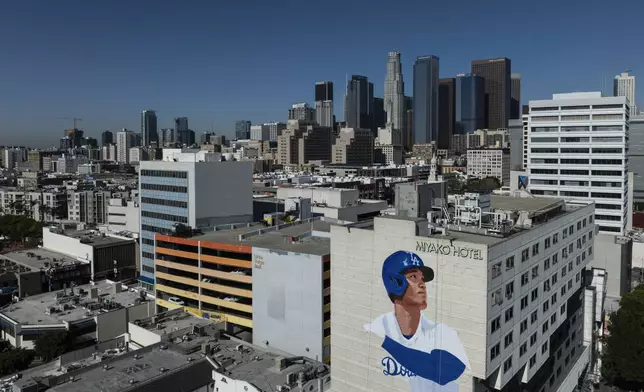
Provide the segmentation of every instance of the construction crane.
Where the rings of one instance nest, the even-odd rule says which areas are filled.
[[[73,122],[73,128],[71,129],[77,129],[77,122],[82,121],[82,118],[72,117],[73,118],[65,117],[60,117],[56,119],[63,120],[72,120]]]

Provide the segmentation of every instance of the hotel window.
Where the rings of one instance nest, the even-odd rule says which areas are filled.
[[[509,322],[513,317],[513,307],[511,307],[505,311],[505,322]]]
[[[529,249],[527,248],[522,251],[522,262],[524,262],[528,260],[529,258]]]
[[[548,249],[550,246],[551,240],[550,238],[546,238],[544,241],[544,249]]]
[[[538,311],[535,310],[535,312],[534,310],[532,314],[531,312],[531,324],[535,323],[537,321],[538,317]]]
[[[498,342],[496,345],[491,348],[490,357],[491,355],[491,360],[494,360],[500,353],[500,345]]]
[[[509,334],[504,337],[504,348],[506,348],[512,344],[513,340],[513,334],[511,331]]]
[[[512,356],[505,361],[503,366],[504,370],[504,373],[506,373],[511,369],[512,365]]]
[[[493,333],[497,331],[500,327],[501,323],[500,322],[500,317],[501,316],[497,317],[491,322],[491,333]]]
[[[532,250],[532,256],[538,255],[539,251],[539,244],[537,243],[533,245]]]
[[[514,256],[511,256],[506,259],[506,271],[511,269],[514,268]]]

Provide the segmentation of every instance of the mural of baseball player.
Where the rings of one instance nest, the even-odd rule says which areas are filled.
[[[434,271],[425,265],[417,254],[407,251],[396,251],[385,259],[382,270],[383,283],[393,305],[393,311],[379,316],[372,323],[364,325],[364,329],[384,339],[381,347],[389,354],[382,359],[383,373],[388,376],[404,377],[409,379],[411,392],[458,392],[458,386],[455,382],[469,366],[467,356],[455,330],[444,324],[432,321],[425,317],[423,311],[428,307],[426,283],[434,280]]]

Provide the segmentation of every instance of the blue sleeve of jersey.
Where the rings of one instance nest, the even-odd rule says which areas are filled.
[[[432,381],[440,385],[445,385],[459,378],[464,371],[466,367],[457,357],[446,351],[437,349],[433,350],[429,353],[409,348],[386,336],[382,346],[392,357],[408,370],[418,376]]]

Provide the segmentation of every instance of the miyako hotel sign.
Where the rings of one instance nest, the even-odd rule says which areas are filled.
[[[475,260],[483,260],[481,249],[470,248],[453,245],[422,241],[417,241],[416,246],[416,252],[420,252],[438,255],[451,256]]]

